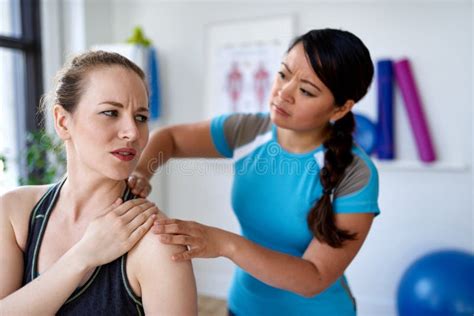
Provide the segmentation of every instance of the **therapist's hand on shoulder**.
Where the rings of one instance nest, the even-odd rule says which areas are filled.
[[[152,228],[152,232],[160,235],[160,241],[165,244],[181,245],[186,246],[187,250],[172,256],[172,260],[178,261],[189,260],[193,258],[213,258],[221,256],[226,256],[229,249],[228,237],[231,233],[225,231],[214,227],[208,226],[192,221],[186,221],[175,219],[156,220]]]
[[[129,177],[127,181],[128,185],[132,191],[132,193],[139,196],[143,198],[146,198],[151,192],[152,188],[150,184],[149,179],[144,176],[144,175],[137,171],[134,171]]]

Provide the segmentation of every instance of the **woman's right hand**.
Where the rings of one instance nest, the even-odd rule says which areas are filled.
[[[119,197],[112,205],[108,207],[104,215],[98,217],[89,224],[82,238],[76,245],[78,251],[84,263],[91,268],[108,263],[114,260],[129,251],[150,229],[159,211],[155,204],[144,199],[138,199],[130,200],[124,203]]]
[[[151,192],[152,187],[151,186],[148,178],[147,178],[142,174],[137,171],[134,171],[130,176],[127,181],[128,185],[132,191],[132,193],[141,197],[146,198]]]

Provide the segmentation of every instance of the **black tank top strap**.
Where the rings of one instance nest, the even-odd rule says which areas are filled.
[[[126,187],[122,196],[122,199],[124,202],[130,200],[138,198],[138,196],[133,194],[131,189],[130,189],[127,184]]]
[[[25,284],[37,277],[35,271],[33,262],[36,261],[36,258],[39,248],[49,215],[53,209],[59,195],[60,190],[66,179],[66,178],[51,186],[36,204],[30,215],[29,227],[26,247],[24,255],[25,270],[24,277],[24,282]]]

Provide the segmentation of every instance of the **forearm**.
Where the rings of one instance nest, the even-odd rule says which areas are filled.
[[[74,247],[73,247],[45,272],[31,282],[11,294],[0,300],[0,315],[54,315],[78,286],[80,282],[91,269],[78,255]]]
[[[141,156],[140,160],[136,169],[136,172],[149,179],[153,176],[154,172],[168,161],[173,156],[174,150],[174,145],[172,136],[169,128],[165,128],[153,132],[150,136],[148,144]]]
[[[271,286],[293,292],[306,297],[314,296],[324,290],[329,284],[323,278],[316,265],[307,260],[268,249],[233,233],[222,231],[224,235],[222,239],[227,245],[222,255],[228,258],[244,270],[261,281]]]

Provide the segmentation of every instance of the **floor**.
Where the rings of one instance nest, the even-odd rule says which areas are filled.
[[[213,298],[213,297],[198,295],[198,316],[227,316],[227,305],[225,300]]]

